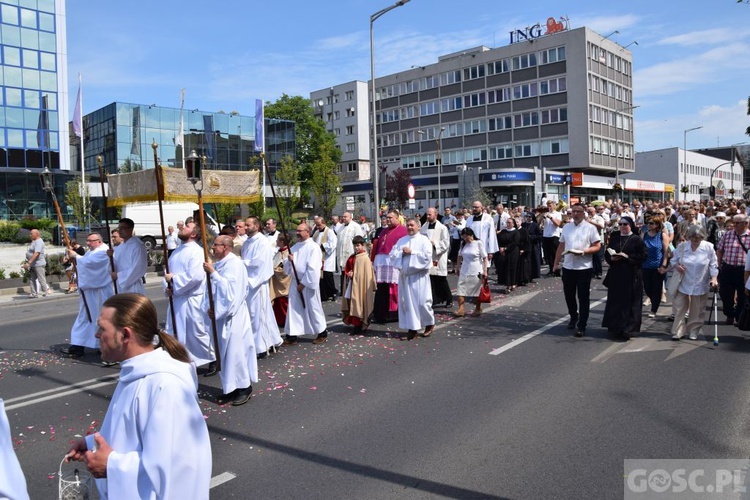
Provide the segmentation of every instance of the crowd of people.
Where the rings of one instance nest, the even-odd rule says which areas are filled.
[[[81,357],[86,347],[100,350],[103,364],[121,364],[121,378],[100,432],[71,446],[68,459],[85,461],[104,493],[136,484],[139,490],[172,494],[204,491],[210,478],[210,447],[197,400],[197,366],[205,377],[219,374],[223,393],[216,401],[239,407],[247,402],[258,379],[258,362],[283,345],[294,345],[304,336],[317,345],[327,342],[328,332],[322,302],[340,300],[343,320],[353,335],[364,333],[372,323],[398,322],[402,341],[431,335],[436,327],[435,305],[452,309],[454,295],[446,278],[450,272],[458,276],[456,317],[467,316],[467,302],[475,302],[471,317],[483,314],[479,296],[493,265],[498,283],[507,294],[542,277],[542,263],[547,262],[547,276],[562,278],[563,293],[569,316],[568,328],[583,337],[588,325],[591,282],[604,276],[603,261],[609,265],[603,283],[608,292],[602,325],[623,341],[641,330],[643,306],[649,306],[648,316],[654,319],[667,294],[671,300],[672,339],[697,339],[705,320],[706,301],[711,291],[720,291],[726,324],[733,324],[745,307],[750,261],[746,259],[750,238],[743,204],[606,202],[567,205],[546,200],[538,207],[490,208],[475,200],[467,210],[429,208],[422,216],[406,217],[397,210],[386,210],[378,227],[347,212],[329,222],[319,216],[296,225],[296,239],[278,229],[275,220],[252,216],[221,228],[211,228],[210,247],[193,218],[178,222],[167,240],[169,255],[162,286],[169,301],[165,331],[158,328],[156,308],[143,294],[147,257],[132,220],[123,218],[112,236],[113,250],[94,232],[86,238],[87,253],[71,248],[65,258],[75,265],[79,307],[66,356]],[[201,474],[193,474],[197,464],[184,462],[171,441],[158,432],[158,421],[184,423],[179,442],[202,457]],[[36,267],[45,253],[32,230],[27,267]],[[163,481],[165,465],[182,473],[170,477],[191,477],[191,481]],[[31,290],[44,294],[45,284],[39,277]],[[176,412],[189,418],[171,419]]]

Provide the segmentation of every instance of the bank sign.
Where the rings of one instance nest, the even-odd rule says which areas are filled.
[[[567,17],[561,17],[559,21],[552,17],[549,17],[545,23],[538,23],[532,26],[527,27],[523,29],[517,29],[509,32],[510,36],[510,44],[512,44],[524,41],[532,41],[541,37],[568,30],[569,26],[569,21]]]

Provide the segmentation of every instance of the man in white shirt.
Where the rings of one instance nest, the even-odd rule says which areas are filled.
[[[323,257],[323,265],[320,287],[321,301],[335,301],[338,293],[334,279],[334,273],[336,269],[336,259],[337,237],[336,233],[326,225],[325,220],[321,215],[314,218],[315,228],[313,235],[313,240],[320,246]]]
[[[347,259],[354,253],[354,249],[352,239],[356,236],[362,236],[362,231],[360,225],[352,220],[351,212],[344,212],[341,218],[342,222],[339,228],[334,228],[337,235],[337,241],[336,258],[339,270],[343,270],[346,264]],[[342,271],[341,278],[340,289],[344,290],[344,276]]]
[[[417,330],[424,328],[422,336],[427,337],[431,335],[435,325],[435,318],[432,306],[432,295],[429,276],[429,270],[432,266],[432,259],[433,251],[432,244],[427,237],[419,233],[419,222],[414,217],[406,220],[407,236],[400,238],[391,250],[390,255],[393,265],[399,269],[399,328],[408,330],[407,339],[411,340],[417,336]]]
[[[265,234],[270,243],[272,248],[276,248],[277,239],[280,232],[277,229],[277,224],[276,219],[270,218],[265,221]]]
[[[582,204],[578,203],[572,207],[573,220],[563,227],[553,265],[555,272],[562,266],[562,278],[564,294],[570,318],[568,329],[576,329],[575,337],[581,337],[585,334],[590,306],[590,288],[593,271],[592,255],[598,252],[601,247],[601,239],[595,226],[585,221],[585,209]]]
[[[180,241],[177,235],[173,226],[168,226],[168,233],[166,237],[167,251],[168,249],[167,257],[169,257],[176,248],[180,245]]]
[[[143,279],[147,270],[147,251],[143,242],[138,237],[134,237],[134,221],[128,218],[124,218],[119,221],[118,228],[122,243],[108,252],[113,253],[115,269],[112,273],[112,279],[117,281],[118,293],[136,293],[145,294]]]
[[[544,255],[544,259],[548,262],[549,268],[548,275],[560,275],[553,270],[555,257],[560,240],[560,236],[562,231],[562,214],[556,210],[555,202],[551,200],[547,202],[548,211],[544,215],[544,221],[542,243],[542,248]]]
[[[481,201],[475,200],[472,204],[472,213],[467,218],[465,227],[472,229],[477,239],[481,240],[484,244],[488,259],[491,262],[494,253],[498,252],[498,247],[494,221],[491,215],[485,213]]]
[[[447,263],[450,246],[450,240],[449,231],[447,227],[437,220],[438,216],[437,209],[430,207],[426,213],[426,223],[422,225],[419,232],[428,238],[432,246],[432,265],[429,270],[430,279],[433,301],[433,305],[444,303],[448,309],[453,305],[451,289],[447,280]]]

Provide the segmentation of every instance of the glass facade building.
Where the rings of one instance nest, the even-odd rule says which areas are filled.
[[[0,218],[18,218],[26,216],[43,216],[49,213],[45,194],[41,189],[36,175],[45,167],[55,170],[69,171],[68,106],[65,0],[1,0],[0,5],[0,155]],[[57,176],[63,184],[65,176]]]

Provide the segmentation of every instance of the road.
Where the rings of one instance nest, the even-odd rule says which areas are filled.
[[[260,378],[249,405],[220,407],[213,400],[220,392],[219,378],[200,378],[200,399],[212,439],[214,484],[212,498],[358,498],[362,499],[447,498],[620,498],[623,494],[623,460],[630,458],[740,458],[749,456],[750,343],[735,328],[719,325],[720,346],[712,346],[713,327],[705,326],[707,338],[671,342],[667,333],[672,323],[644,318],[644,332],[629,342],[616,342],[600,326],[606,292],[600,282],[593,282],[593,309],[586,338],[576,339],[567,328],[560,279],[547,278],[507,296],[496,296],[481,318],[454,319],[437,308],[439,325],[431,338],[407,342],[394,339],[395,325],[376,326],[365,336],[350,336],[338,317],[338,304],[325,303],[332,334],[326,344],[317,346],[305,341],[260,361]],[[76,362],[55,354],[66,343],[77,306],[75,297],[59,296],[45,302],[29,300],[0,306],[0,396],[5,399],[17,453],[25,472],[32,498],[54,498],[57,493],[57,469],[71,440],[100,425],[116,382],[118,368],[103,368],[93,353]],[[156,286],[147,290],[163,314],[167,307]]]

